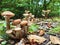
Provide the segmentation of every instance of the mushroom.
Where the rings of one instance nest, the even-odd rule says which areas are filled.
[[[35,20],[34,15],[31,16],[31,21],[34,22]]]
[[[32,15],[32,13],[29,13],[30,18]]]
[[[25,19],[28,20],[29,14],[23,14],[24,17],[25,15]]]
[[[26,26],[28,22],[27,21],[23,21],[20,23],[22,26]]]
[[[27,21],[30,15],[29,12],[31,11],[25,10],[25,13],[22,15],[26,17],[25,18]]]
[[[11,29],[12,30],[7,30],[6,32],[10,37],[15,39],[15,36],[13,34],[13,30]]]
[[[51,22],[48,22],[47,25],[48,29],[49,28],[53,27],[51,26]]]
[[[47,10],[47,14],[50,14],[48,13],[52,10]]]
[[[0,15],[4,16],[4,17],[6,21],[6,29],[9,30],[10,28],[10,23],[9,19],[15,15],[15,14],[9,11],[6,11],[4,12]]]
[[[45,32],[42,28],[39,32],[39,35],[42,36],[46,33]]]
[[[25,9],[25,13],[27,14],[31,11],[26,10]]]
[[[25,13],[23,14],[25,17],[28,16],[30,11],[26,10],[25,9]]]
[[[30,15],[28,14],[23,14],[23,16],[28,17]]]
[[[23,31],[27,33],[28,27],[28,22],[27,21],[23,21],[20,23],[22,30],[25,30]]]
[[[21,26],[19,24],[21,23],[21,19],[17,19],[13,21],[13,25],[17,26],[17,25]]]
[[[21,39],[23,37],[23,33],[21,29],[22,28],[17,27],[13,30],[17,39]]]
[[[47,18],[50,11],[51,10],[43,10],[41,11],[45,14],[41,14],[46,17],[44,18]]]
[[[21,29],[20,27],[16,27],[16,28],[9,30],[6,31],[6,32],[11,38],[16,39],[21,39],[22,38],[24,33]]]

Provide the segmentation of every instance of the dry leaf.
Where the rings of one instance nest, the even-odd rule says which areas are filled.
[[[54,36],[51,36],[50,34],[50,39],[53,44],[60,44],[60,39],[58,37]]]
[[[44,42],[46,39],[43,37],[42,37],[35,35],[29,35],[28,38],[31,42],[32,39],[34,39],[34,41],[40,43],[40,44]]]

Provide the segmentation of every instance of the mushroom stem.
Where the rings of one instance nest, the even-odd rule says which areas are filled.
[[[5,17],[6,23],[6,29],[9,30],[10,28],[10,22],[8,17],[7,16]]]
[[[26,35],[28,31],[28,26],[24,26],[24,31]]]
[[[21,39],[23,36],[23,31],[22,33],[21,28],[18,27],[14,29],[13,32],[15,32],[15,36],[17,39]]]

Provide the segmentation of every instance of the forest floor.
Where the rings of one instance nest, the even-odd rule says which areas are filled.
[[[45,32],[47,34],[47,37],[48,35],[52,35],[57,37],[60,38],[60,33],[56,33],[59,32],[59,30],[60,28],[59,27],[60,27],[60,18],[56,17],[51,19],[42,19],[41,17],[40,20],[43,20],[35,24],[38,24],[40,29],[43,29],[47,31]],[[6,30],[5,30],[5,26],[7,25],[4,22],[6,21],[3,21],[2,20],[0,21],[0,37],[1,39],[0,39],[0,45],[15,45],[16,43],[19,42],[19,40],[16,41],[15,39],[9,39],[9,36],[8,36],[5,33]],[[50,22],[52,26],[51,28],[47,27],[47,25],[44,24],[42,25],[41,22],[44,23]],[[47,45],[44,43],[43,44],[39,44],[39,45]],[[55,44],[49,44],[49,45],[55,45]],[[50,32],[50,30],[53,30]],[[4,23],[3,25],[2,23]],[[54,30],[56,30],[55,32]],[[49,39],[49,38],[46,38]],[[21,45],[21,44],[18,44]],[[2,26],[4,26],[2,27]],[[55,29],[55,28],[57,28]],[[42,21],[43,21],[43,22]],[[36,44],[37,45],[37,44]]]

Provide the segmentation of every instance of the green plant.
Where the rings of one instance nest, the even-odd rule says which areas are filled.
[[[2,43],[1,41],[1,45],[6,45],[7,41],[3,41]]]
[[[60,26],[58,26],[52,29],[47,33],[51,34],[60,34]]]
[[[33,24],[29,27],[29,31],[27,32],[33,32],[37,31],[39,26],[35,24]]]
[[[6,40],[10,39],[9,38],[9,37],[6,33],[6,22],[4,21],[2,22],[1,20],[0,25],[0,38],[2,38]]]

